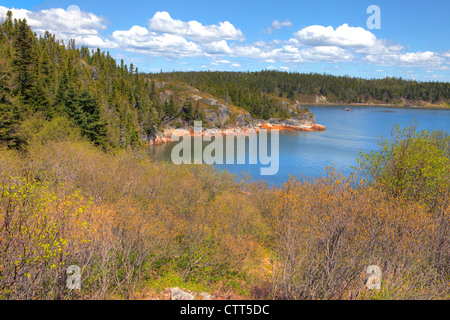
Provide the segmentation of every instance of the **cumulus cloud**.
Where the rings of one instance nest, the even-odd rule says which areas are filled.
[[[157,11],[148,22],[148,26],[134,26],[127,30],[116,30],[109,36],[102,35],[107,28],[105,19],[92,13],[84,12],[74,5],[66,9],[54,8],[35,12],[23,9],[9,9],[0,5],[0,19],[5,16],[8,10],[13,11],[14,18],[27,20],[32,29],[40,35],[48,31],[65,41],[75,38],[77,45],[86,45],[92,48],[98,47],[104,49],[114,48],[125,51],[156,57],[171,59],[195,57],[203,57],[211,60],[213,65],[220,65],[237,68],[242,66],[238,63],[232,63],[233,58],[246,58],[268,64],[271,68],[283,70],[279,65],[292,69],[298,64],[315,62],[338,63],[347,63],[356,62],[379,66],[420,67],[430,70],[450,70],[450,50],[441,53],[429,51],[409,52],[401,44],[391,43],[384,39],[379,39],[371,32],[360,27],[353,27],[346,24],[336,27],[316,25],[308,26],[293,33],[292,38],[285,40],[275,39],[268,41],[257,41],[246,44],[243,32],[228,21],[221,22],[211,25],[205,25],[198,21],[184,21],[172,18],[167,11]],[[281,21],[275,19],[267,31],[272,31],[294,26],[289,20]]]
[[[161,12],[156,12],[154,16],[149,21],[149,27],[151,31],[181,36],[192,40],[199,43],[214,42],[225,40],[231,40],[244,41],[245,38],[241,30],[237,29],[229,21],[221,22],[217,25],[203,25],[197,21],[193,21],[185,22],[177,19],[173,19],[168,12],[163,11]]]
[[[86,46],[90,48],[105,48],[109,49],[114,48],[118,48],[118,45],[112,41],[108,39],[101,38],[100,36],[94,35],[87,35],[83,36],[75,35],[66,35],[66,39],[74,39],[76,43],[77,44],[81,44]]]
[[[94,47],[111,48],[117,47],[117,45],[111,41],[100,36],[99,31],[106,29],[106,23],[105,19],[94,14],[82,11],[77,6],[72,6],[67,9],[55,8],[33,12],[25,9],[10,9],[0,5],[0,17],[5,17],[9,9],[13,14],[13,18],[20,19],[26,19],[30,27],[37,33],[42,35],[47,31],[55,35],[59,39],[66,41],[75,39],[78,44],[90,46]]]
[[[347,50],[333,46],[325,46],[301,48],[288,44],[281,47],[273,47],[268,44],[263,45],[259,43],[252,45],[240,45],[234,47],[235,56],[256,59],[269,63],[280,62],[294,64],[313,62],[332,62],[334,63],[351,61],[355,56]]]
[[[371,33],[371,32],[359,27],[349,27],[347,23],[334,29],[330,26],[326,27],[318,25],[309,26],[296,32],[294,35],[297,40],[302,44],[313,46],[331,46],[349,48],[368,48],[376,46],[377,42],[376,36]]]
[[[172,58],[177,58],[199,56],[202,54],[202,50],[199,45],[180,36],[169,34],[158,34],[154,32],[151,32],[146,28],[138,26],[133,26],[131,29],[122,31],[118,30],[113,32],[112,36],[115,42],[120,45],[120,47],[128,51],[136,52],[152,56],[164,56]]]
[[[399,44],[389,44],[386,40],[378,39],[376,37],[373,33],[360,27],[352,27],[347,24],[343,24],[335,29],[331,26],[325,27],[326,26],[315,25],[304,28],[294,33],[294,38],[290,40],[291,42],[299,45],[318,46],[333,46],[341,48],[351,49],[357,53],[366,54],[380,54],[388,52],[398,52],[405,48]]]
[[[161,34],[156,32],[153,32],[144,27],[134,26],[131,29],[114,31],[112,35],[113,40],[122,48],[127,51],[131,51],[153,56],[160,56],[174,58],[178,58],[223,55],[232,55],[232,50],[225,40],[215,41],[208,43],[199,43],[189,40],[182,36],[173,34],[165,33]]]
[[[446,58],[450,56],[449,52],[445,52],[441,54],[429,51],[421,52],[404,52],[405,48],[399,44],[394,44],[382,39],[377,39],[373,33],[360,27],[352,27],[347,24],[344,24],[336,28],[315,25],[304,28],[294,33],[294,38],[288,40],[290,44],[297,47],[302,46],[308,46],[311,48],[303,50],[303,58],[310,60],[314,55],[318,60],[332,62],[335,56],[337,61],[351,61],[356,59],[370,64],[382,66],[417,67],[446,68]]]
[[[393,53],[382,54],[376,55],[368,55],[362,59],[372,64],[387,66],[417,67],[430,67],[430,68],[442,66],[445,61],[445,59],[437,53],[429,51],[421,52]]]
[[[201,44],[203,49],[204,49],[205,53],[209,54],[218,55],[230,55],[232,54],[232,50],[229,46],[227,42],[225,40],[222,40],[218,41],[214,41],[210,43],[207,43]]]
[[[360,27],[351,27],[347,24],[343,24],[335,29],[330,26],[326,27],[319,25],[315,25],[307,27],[298,31],[294,34],[295,38],[304,44],[312,46],[326,46],[349,47],[353,48],[364,47],[371,47],[375,45],[377,40],[375,35],[368,31]]]
[[[227,41],[233,40],[242,41],[245,39],[242,32],[227,21],[214,25],[203,25],[196,21],[192,21],[186,22],[172,18],[168,12],[157,12],[149,21],[149,27],[134,26],[128,30],[118,30],[113,32],[112,37],[116,43],[120,45],[124,50],[138,52],[153,56],[161,56],[173,58],[196,57],[203,56],[207,57],[225,55],[232,55],[233,51],[230,47]]]
[[[1,6],[0,7],[0,20],[4,19],[5,18],[8,11],[11,11],[13,14],[13,20],[14,18],[21,19],[28,18],[28,14],[32,12],[25,9],[22,9],[8,8]]]
[[[347,50],[334,46],[320,46],[318,47],[308,48],[301,51],[303,59],[307,61],[313,61],[317,62],[320,61],[324,61],[332,63],[343,62],[349,62],[354,59],[354,55]]]

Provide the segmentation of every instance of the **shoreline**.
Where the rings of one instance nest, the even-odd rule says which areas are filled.
[[[258,123],[253,128],[235,127],[224,129],[215,128],[203,130],[201,135],[206,136],[223,135],[221,136],[232,135],[240,136],[242,135],[247,136],[251,134],[259,133],[260,128],[268,130],[273,130],[297,132],[318,132],[328,130],[325,126],[319,124],[311,123],[299,126],[293,125],[280,125],[272,124],[268,122]],[[436,105],[423,106],[415,105],[407,106],[403,105],[385,104],[359,103],[348,104],[334,103],[326,102],[328,103],[300,103],[304,108],[308,108],[308,106],[321,107],[328,107],[332,106],[341,107],[374,107],[397,108],[401,109],[450,110],[450,106]],[[172,139],[172,134],[179,136],[189,135],[194,136],[193,130],[180,128],[178,129],[168,129],[158,133],[154,139],[147,144],[149,146],[156,146],[174,142]]]
[[[304,107],[313,106],[343,106],[348,107],[346,106],[355,107],[378,107],[399,108],[422,109],[431,109],[450,110],[450,106],[440,105],[406,105],[386,104],[382,104],[360,103],[333,103],[327,102],[329,103],[298,103],[300,104]]]
[[[324,131],[327,130],[325,126],[318,124],[314,124],[298,126],[280,125],[273,125],[269,123],[256,124],[254,128],[242,128],[238,127],[225,129],[220,129],[216,128],[212,129],[202,130],[201,136],[209,136],[211,137],[217,135],[225,136],[229,135],[240,136],[248,136],[254,134],[259,133],[260,129],[285,131],[310,132]],[[199,133],[189,129],[169,129],[157,135],[153,141],[148,144],[148,146],[157,146],[173,142],[172,137],[173,135],[181,137],[182,136],[189,135],[194,138]]]

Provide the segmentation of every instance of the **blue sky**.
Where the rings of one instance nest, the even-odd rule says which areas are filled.
[[[290,1],[218,1],[192,0],[188,1],[98,0],[42,1],[26,0],[0,0],[0,16],[11,8],[17,18],[26,18],[37,34],[49,30],[65,41],[73,37],[78,43],[108,51],[117,59],[124,59],[126,63],[134,63],[143,72],[200,70],[251,71],[267,69],[297,72],[313,72],[374,78],[392,76],[425,81],[450,81],[450,0],[411,1],[351,0],[336,1],[326,0],[304,1],[300,0]],[[381,13],[381,29],[368,29],[367,20],[370,16],[366,11],[369,5],[378,5]]]

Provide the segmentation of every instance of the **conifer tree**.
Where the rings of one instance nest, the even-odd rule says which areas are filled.
[[[15,26],[14,37],[13,41],[14,53],[12,64],[15,75],[15,79],[16,92],[25,103],[33,96],[31,91],[35,80],[33,73],[33,67],[35,64],[35,54],[33,51],[33,35],[30,28],[27,24],[26,20],[18,20]]]

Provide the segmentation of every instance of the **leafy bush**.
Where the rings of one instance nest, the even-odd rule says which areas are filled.
[[[222,292],[238,292],[246,297],[285,299],[399,299],[441,299],[449,297],[450,257],[449,188],[444,188],[449,137],[443,133],[406,134],[377,153],[370,154],[358,173],[371,178],[369,183],[355,174],[345,177],[331,169],[325,178],[302,182],[292,178],[280,189],[269,189],[263,184],[236,181],[236,177],[207,166],[178,166],[151,162],[145,153],[134,150],[105,153],[86,141],[61,117],[48,122],[35,118],[23,123],[20,132],[28,143],[26,152],[0,149],[0,299],[82,299],[135,298],[146,286],[157,285],[208,288]],[[383,273],[382,291],[368,291],[365,285],[368,265],[379,265]],[[69,265],[78,265],[82,271],[82,290],[66,289],[66,270]],[[391,179],[387,172],[400,172],[397,176],[404,184]],[[60,124],[67,126],[68,130],[57,133]],[[408,156],[414,149],[421,152]],[[423,185],[428,186],[426,190],[417,189]]]
[[[363,176],[386,193],[394,197],[401,197],[426,204],[431,208],[435,208],[443,201],[442,196],[450,187],[450,164],[449,151],[450,139],[447,134],[440,132],[430,133],[426,131],[416,132],[416,126],[409,126],[402,130],[398,125],[394,128],[391,140],[381,139],[379,143],[379,150],[368,154],[364,154],[358,159]]]
[[[186,282],[225,288],[245,276],[244,263],[258,248],[255,242],[263,222],[259,217],[258,205],[246,194],[241,192],[242,187],[231,174],[217,172],[212,168],[204,166],[184,167],[153,163],[142,154],[129,152],[105,153],[87,142],[46,138],[46,128],[53,123],[41,124],[38,118],[29,122],[29,145],[25,154],[12,150],[2,150],[0,157],[0,169],[5,175],[0,186],[0,230],[0,297],[11,299],[133,298],[145,282],[151,283],[168,275]],[[65,288],[66,270],[69,265],[78,265],[82,271],[82,291],[70,291]],[[22,232],[21,226],[26,226],[27,234]],[[9,172],[19,178],[9,178]],[[41,253],[43,246],[49,251]],[[46,257],[41,261],[35,257]]]
[[[332,171],[326,178],[310,182],[300,182],[292,178],[278,194],[278,199],[271,208],[272,216],[271,223],[273,231],[273,261],[274,274],[272,296],[279,299],[352,299],[363,298],[420,299],[448,298],[450,293],[448,285],[450,278],[449,268],[450,258],[450,219],[448,210],[439,213],[431,212],[418,203],[399,198],[387,197],[376,188],[365,186],[357,182],[358,176],[345,178]],[[377,291],[369,291],[365,286],[366,270],[369,265],[378,265],[382,271],[382,295]]]

